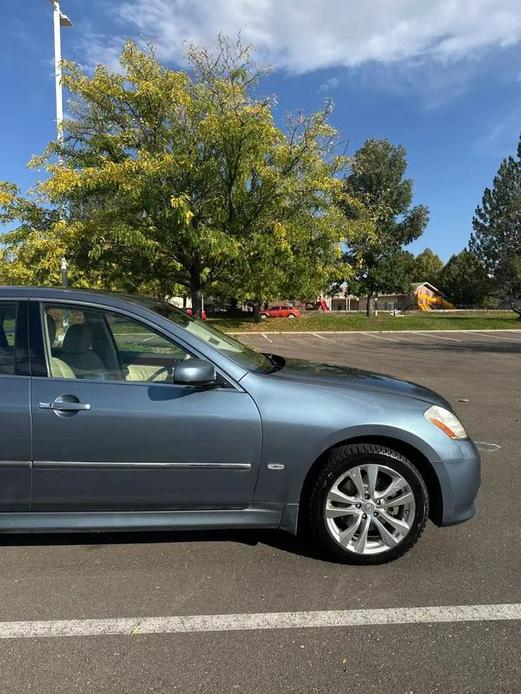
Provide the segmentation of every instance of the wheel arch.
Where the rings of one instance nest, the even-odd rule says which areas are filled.
[[[432,463],[419,449],[412,444],[396,437],[384,435],[372,435],[368,434],[345,439],[330,446],[319,455],[309,469],[303,483],[300,496],[299,505],[305,503],[315,475],[323,462],[334,449],[347,445],[364,443],[381,445],[391,449],[405,456],[417,467],[425,483],[429,497],[429,517],[435,525],[440,525],[443,517],[443,506],[441,488],[439,480]]]

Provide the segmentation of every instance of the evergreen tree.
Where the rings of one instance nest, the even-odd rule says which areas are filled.
[[[438,287],[447,297],[449,301],[460,307],[468,307],[481,305],[486,297],[491,294],[491,283],[483,264],[475,253],[466,249],[451,257],[440,274]]]
[[[497,293],[513,300],[521,296],[521,136],[515,157],[511,156],[503,160],[494,179],[492,189],[486,188],[484,192],[481,205],[477,207],[473,222],[474,232],[471,237],[470,249],[476,253],[490,275]]]

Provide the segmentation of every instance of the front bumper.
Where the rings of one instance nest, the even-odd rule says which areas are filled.
[[[475,500],[481,483],[481,465],[479,452],[471,440],[456,442],[461,456],[452,459],[434,463],[433,467],[440,486],[442,507],[436,523],[441,526],[448,526],[461,523],[472,518],[475,512]]]

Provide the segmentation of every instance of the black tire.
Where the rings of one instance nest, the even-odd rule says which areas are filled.
[[[317,546],[322,554],[338,562],[350,564],[372,565],[390,562],[402,556],[411,549],[423,533],[427,521],[429,509],[429,498],[425,483],[418,469],[403,455],[389,448],[376,444],[365,443],[346,445],[333,449],[314,477],[302,501],[301,516],[301,527],[304,532]],[[328,529],[325,516],[325,506],[328,492],[341,475],[352,468],[369,463],[377,463],[392,469],[404,478],[413,492],[415,505],[415,516],[409,531],[397,545],[377,554],[359,554],[339,544]]]
[[[295,319],[296,317],[297,316],[293,313],[289,313],[291,314],[288,314],[288,319]]]
[[[260,315],[260,319],[263,320],[267,320],[269,316],[267,315],[269,314],[261,313]]]

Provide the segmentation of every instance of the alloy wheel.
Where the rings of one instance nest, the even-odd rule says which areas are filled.
[[[338,478],[330,488],[327,494],[324,512],[327,528],[334,540],[345,549],[360,555],[380,554],[393,548],[402,542],[409,532],[415,519],[416,507],[414,494],[410,485],[403,476],[388,466],[372,463],[352,467]]]

